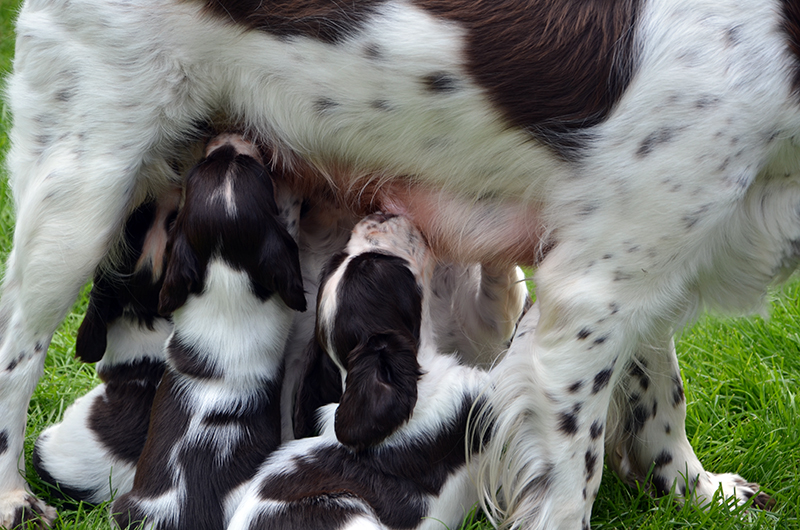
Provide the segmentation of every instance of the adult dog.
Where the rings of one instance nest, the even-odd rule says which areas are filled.
[[[498,390],[492,443],[499,458],[487,470],[487,490],[502,482],[501,515],[514,525],[535,529],[587,528],[606,438],[623,458],[610,460],[626,476],[642,476],[655,464],[655,482],[704,501],[719,487],[744,503],[755,490],[738,476],[707,473],[691,450],[682,428],[685,403],[670,344],[675,327],[705,305],[744,312],[760,306],[766,287],[796,267],[800,250],[800,154],[795,139],[800,127],[800,1],[660,0],[586,1],[363,0],[344,4],[327,2],[30,0],[20,12],[16,60],[7,91],[14,121],[8,158],[18,223],[0,305],[0,524],[10,524],[18,514],[50,510],[27,494],[18,470],[26,408],[52,334],[82,285],[113,245],[131,208],[179,179],[168,162],[202,121],[221,116],[241,124],[257,139],[278,147],[276,162],[312,165],[349,205],[374,196],[375,205],[410,215],[438,252],[469,261],[534,261],[538,245],[547,250],[535,276],[541,317],[536,333],[525,333],[525,318],[512,348],[514,361],[495,373]],[[648,405],[628,402],[620,384],[627,374],[641,372],[647,377]],[[295,182],[306,197],[325,182],[310,175]]]

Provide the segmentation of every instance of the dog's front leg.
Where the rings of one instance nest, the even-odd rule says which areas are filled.
[[[17,220],[13,250],[8,260],[0,308],[0,442],[0,526],[10,526],[33,515],[40,514],[46,523],[53,519],[55,513],[26,493],[21,471],[23,464],[22,454],[27,406],[42,371],[46,351],[54,331],[66,314],[82,286],[103,257],[118,233],[130,199],[129,186],[123,182],[116,186],[109,182],[135,176],[119,167],[120,160],[108,161],[106,168],[112,175],[103,172],[80,182],[73,173],[81,171],[66,160],[47,160],[25,185],[15,187]]]
[[[570,264],[583,262],[556,247],[537,272],[537,301],[542,317],[533,309],[523,317],[506,358],[492,371],[493,391],[490,401],[494,413],[490,442],[482,461],[482,477],[490,515],[517,528],[529,530],[585,530],[589,528],[593,495],[600,483],[604,454],[603,433],[613,389],[636,344],[636,330],[628,327],[635,302],[626,303],[623,294],[613,287],[613,274],[571,274]],[[653,324],[642,319],[643,326]]]

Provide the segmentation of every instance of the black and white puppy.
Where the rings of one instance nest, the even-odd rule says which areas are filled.
[[[321,436],[288,442],[270,456],[251,483],[229,525],[228,530],[293,529],[440,528],[443,523],[452,528],[458,525],[479,496],[469,476],[468,454],[479,447],[478,439],[468,439],[468,419],[487,384],[487,372],[460,365],[455,356],[442,354],[438,349],[431,314],[431,280],[435,264],[422,236],[406,218],[376,214],[357,224],[345,252],[333,257],[324,271],[318,302],[317,339],[343,375],[344,390],[340,403],[322,407],[319,412]]]
[[[157,313],[158,299],[163,280],[164,255],[169,227],[177,211],[181,190],[175,189],[162,195],[158,201],[148,202],[135,210],[126,223],[125,242],[115,260],[113,269],[103,269],[95,276],[85,317],[79,329],[76,341],[76,356],[86,362],[97,362],[97,374],[103,382],[68,408],[61,422],[46,429],[38,438],[33,452],[33,465],[42,479],[55,488],[57,494],[63,494],[75,500],[97,503],[109,500],[115,491],[126,492],[132,487],[136,464],[145,441],[153,398],[164,371],[164,344],[172,329],[171,321]]]
[[[490,366],[504,352],[525,309],[531,302],[522,270],[516,266],[468,265],[437,260],[431,279],[428,303],[430,307],[430,322],[433,327],[438,352],[457,353],[461,361],[469,365]],[[311,436],[317,431],[316,412],[320,406],[339,401],[342,391],[339,370],[317,341],[312,340],[316,314],[315,309],[320,276],[331,256],[344,251],[355,225],[351,215],[328,202],[318,200],[312,203],[301,220],[299,238],[301,263],[310,311],[296,314],[292,335],[287,346],[286,361],[287,368],[282,401],[285,439]],[[390,285],[383,293],[387,302],[394,298],[395,292]]]
[[[224,134],[210,141],[205,159],[189,173],[185,185],[185,199],[170,236],[168,262],[159,302],[161,313],[173,313],[174,329],[166,348],[167,368],[155,397],[147,440],[138,462],[132,491],[118,498],[111,507],[116,521],[122,528],[145,520],[145,528],[172,529],[224,528],[229,493],[252,477],[261,461],[280,443],[280,389],[282,377],[282,357],[294,310],[306,309],[296,243],[279,218],[272,181],[261,162],[258,150],[238,135]]]

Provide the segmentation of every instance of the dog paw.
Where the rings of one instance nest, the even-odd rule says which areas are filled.
[[[46,529],[56,520],[57,513],[55,509],[23,490],[16,490],[0,496],[0,528],[11,530],[20,527],[28,523],[34,524],[23,527],[27,528]]]
[[[740,476],[735,474],[718,474],[708,473],[711,480],[711,486],[717,488],[722,487],[722,491],[725,498],[736,497],[738,505],[750,505],[760,509],[769,510],[774,506],[775,502],[769,495],[761,491],[758,484],[748,482]]]

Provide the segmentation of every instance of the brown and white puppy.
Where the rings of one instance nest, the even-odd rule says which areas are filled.
[[[33,465],[44,482],[54,487],[57,492],[75,500],[97,503],[109,500],[114,493],[127,491],[132,487],[136,464],[146,439],[152,401],[165,368],[164,345],[172,329],[171,321],[157,313],[158,298],[162,284],[167,233],[177,211],[180,190],[173,190],[156,201],[149,202],[136,209],[126,223],[125,244],[114,261],[114,268],[103,269],[95,276],[87,310],[76,339],[76,355],[85,362],[97,362],[97,374],[103,382],[68,408],[61,422],[44,430],[36,442],[33,455]]]
[[[280,443],[280,394],[283,354],[294,312],[306,309],[296,243],[281,221],[270,176],[261,162],[257,149],[237,135],[227,135],[212,139],[205,158],[186,177],[184,202],[171,232],[168,247],[168,262],[159,300],[159,311],[172,314],[174,328],[166,348],[167,368],[154,400],[147,440],[136,468],[133,490],[114,500],[112,514],[121,528],[145,520],[145,528],[171,529],[224,528],[230,493],[253,476],[259,463]]]
[[[341,529],[457,527],[478,498],[478,490],[470,478],[467,457],[479,447],[479,439],[468,438],[468,420],[488,382],[486,371],[462,366],[454,355],[445,355],[438,349],[431,312],[434,261],[422,236],[405,217],[378,215],[369,216],[356,226],[344,252],[333,257],[324,271],[318,300],[317,339],[340,371],[344,390],[339,403],[319,409],[320,436],[287,442],[269,457],[248,488],[227,530]]]

